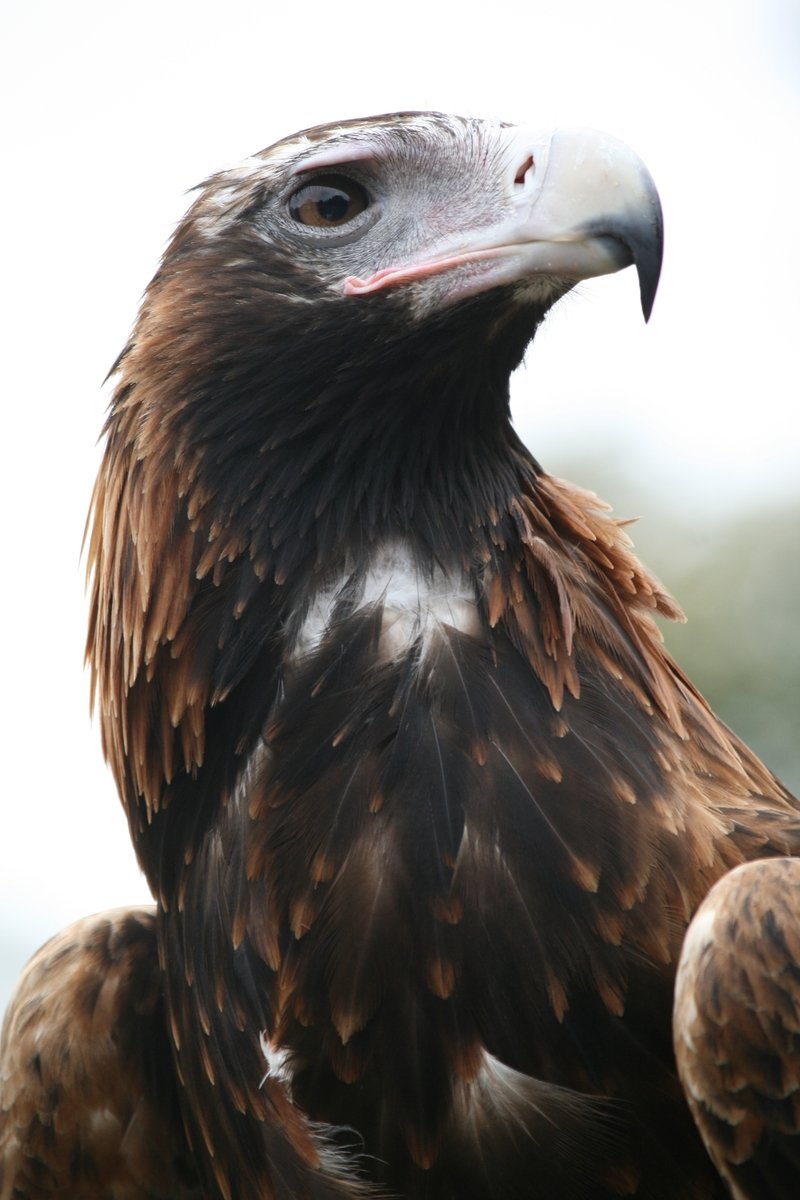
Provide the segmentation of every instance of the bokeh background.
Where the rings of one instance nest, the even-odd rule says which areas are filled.
[[[556,308],[513,382],[517,426],[544,465],[601,493],[620,515],[644,517],[633,533],[641,554],[681,600],[691,620],[666,634],[672,650],[727,721],[795,788],[800,788],[800,513],[799,318],[800,7],[795,0],[495,0],[491,3],[355,0],[298,3],[5,0],[0,13],[3,209],[0,299],[3,338],[2,463],[3,796],[0,823],[0,1008],[23,961],[47,935],[80,914],[147,898],[88,710],[88,682],[82,667],[85,609],[80,548],[107,396],[101,382],[127,335],[141,293],[193,184],[218,168],[301,127],[329,120],[406,108],[432,108],[543,125],[589,124],[612,132],[638,148],[660,186],[666,217],[666,261],[651,325],[641,323],[633,271],[583,285]]]

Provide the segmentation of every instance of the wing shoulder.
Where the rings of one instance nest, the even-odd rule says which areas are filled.
[[[58,934],[37,952],[24,971],[6,1015],[0,1046],[0,1195],[28,1200],[58,1194],[97,1200],[124,1197],[128,1200],[186,1200],[198,1196],[178,1108],[177,1091],[163,1021],[161,986],[155,940],[155,913],[148,909],[119,909],[81,920]]]
[[[796,1196],[800,1166],[800,859],[778,858],[750,862],[730,872],[712,889],[689,928],[682,952],[676,987],[674,1033],[678,1069],[694,1116],[710,1155],[739,1200],[767,1196],[777,1198]]]

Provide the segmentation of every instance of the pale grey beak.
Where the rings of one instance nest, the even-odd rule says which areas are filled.
[[[660,275],[663,247],[663,220],[659,197],[652,179],[641,159],[622,141],[591,129],[557,130],[548,136],[521,128],[509,131],[510,163],[515,172],[514,207],[517,217],[514,240],[520,244],[528,269],[537,274],[546,268],[567,278],[583,279],[616,271],[633,264],[639,276],[641,303],[645,321],[650,317]]]

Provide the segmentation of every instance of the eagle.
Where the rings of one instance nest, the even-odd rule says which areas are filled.
[[[88,654],[104,746],[155,906],[90,916],[46,944],[24,971],[5,1021],[0,1088],[1,1200],[352,1200],[393,1196],[410,1200],[721,1200],[734,1173],[743,1197],[797,1194],[797,1148],[783,1190],[752,1165],[798,1141],[797,1070],[785,1058],[798,1033],[798,932],[750,899],[797,883],[800,805],[717,717],[665,650],[654,617],[680,618],[679,606],[636,557],[624,527],[595,496],[547,473],[518,438],[509,415],[509,381],[549,309],[579,281],[635,266],[646,319],[654,301],[662,255],[662,209],[648,170],[625,144],[590,130],[549,131],[431,113],[406,112],[307,129],[206,180],[170,242],[119,360],[89,524],[90,612]],[[733,869],[757,859],[778,871],[763,894]],[[732,965],[761,956],[747,988],[727,990]],[[673,1048],[672,1001],[683,936],[698,909],[682,965]],[[772,1044],[759,1034],[760,994],[773,998]]]

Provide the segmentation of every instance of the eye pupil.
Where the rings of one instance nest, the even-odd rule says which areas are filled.
[[[340,176],[319,177],[299,189],[289,198],[289,210],[293,219],[303,225],[319,228],[330,228],[345,225],[351,221],[368,207],[369,199],[363,187],[354,181]]]
[[[352,204],[352,198],[342,191],[326,188],[321,190],[321,194],[317,202],[317,211],[321,219],[327,223],[336,224],[342,221],[347,217]]]

